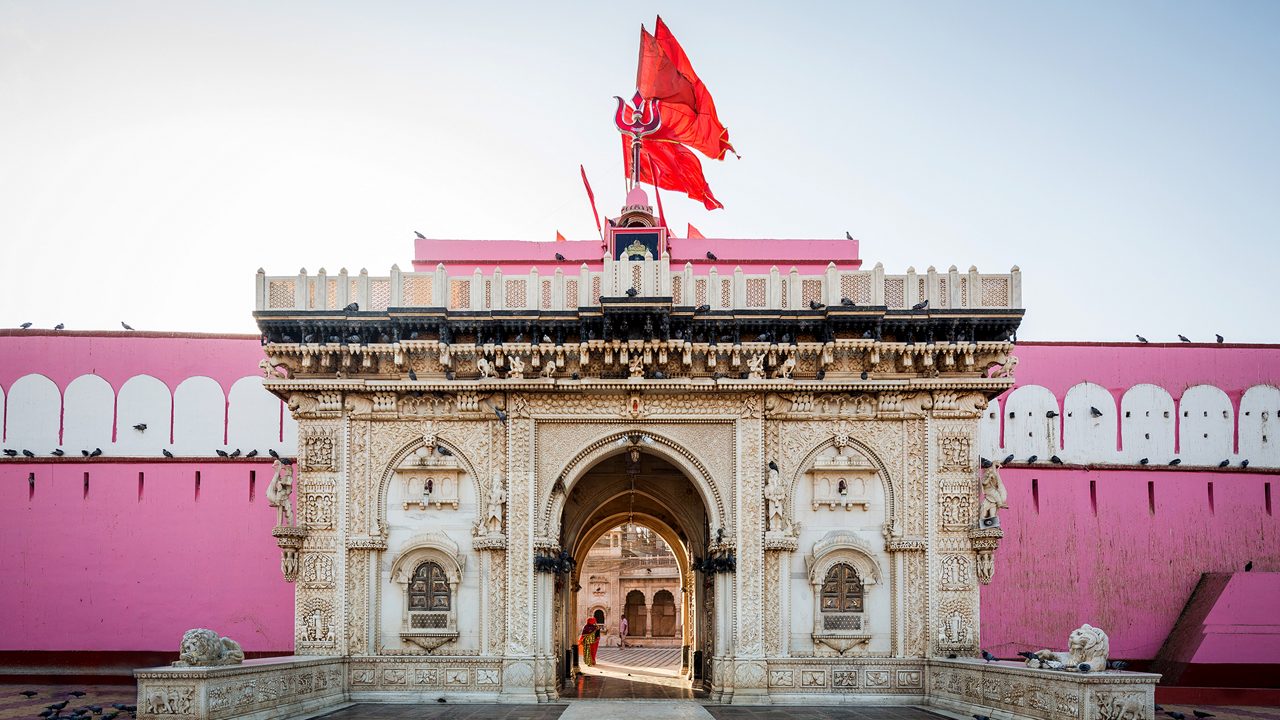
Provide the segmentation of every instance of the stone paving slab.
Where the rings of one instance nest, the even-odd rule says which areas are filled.
[[[571,702],[564,714],[560,716],[560,720],[712,720],[713,716],[698,703],[691,701],[612,701],[602,700],[596,701],[586,700]]]

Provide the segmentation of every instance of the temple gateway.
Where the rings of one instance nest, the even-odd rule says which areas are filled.
[[[1020,273],[908,271],[900,276],[862,267],[856,242],[675,239],[656,219],[642,190],[634,189],[600,241],[547,243],[418,240],[413,272],[271,276],[258,272],[255,316],[263,336],[265,387],[286,401],[299,425],[297,465],[277,468],[285,486],[277,537],[285,579],[296,585],[296,657],[181,672],[211,718],[264,711],[235,688],[250,682],[279,683],[275,708],[312,709],[341,701],[550,701],[572,691],[585,582],[579,571],[589,549],[621,522],[642,522],[676,554],[675,604],[683,683],[722,703],[849,702],[929,704],[954,710],[1008,706],[1017,717],[1121,718],[1106,708],[1151,708],[1154,676],[1129,673],[1054,673],[982,663],[979,587],[990,580],[1001,536],[999,468],[978,457],[977,426],[989,400],[1012,386],[1014,334],[1023,315]],[[173,690],[175,670],[139,673],[140,695]],[[296,492],[296,516],[288,507],[288,481]]]

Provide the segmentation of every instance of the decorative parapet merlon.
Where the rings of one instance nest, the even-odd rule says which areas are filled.
[[[633,288],[643,297],[670,296],[675,306],[709,305],[712,310],[767,309],[809,309],[812,303],[839,307],[846,298],[857,306],[908,310],[925,301],[929,309],[1022,309],[1021,274],[1016,265],[1009,273],[979,273],[975,266],[962,273],[954,266],[942,273],[931,267],[922,275],[911,268],[903,275],[887,275],[879,263],[871,270],[840,269],[833,261],[822,274],[800,274],[794,267],[784,272],[775,266],[767,273],[744,273],[740,267],[697,269],[690,263],[673,268],[667,254],[656,260],[613,260],[605,255],[598,270],[567,266],[542,275],[535,269],[523,274],[505,274],[499,267],[486,274],[479,270],[461,271],[438,264],[433,272],[403,272],[395,265],[388,276],[370,276],[366,269],[353,276],[344,269],[332,277],[323,270],[312,276],[303,268],[297,275],[269,276],[258,270],[255,295],[255,310],[341,311],[353,303],[362,311],[383,311],[393,307],[426,307],[453,310],[532,310],[561,311],[600,306],[600,297],[623,297]]]

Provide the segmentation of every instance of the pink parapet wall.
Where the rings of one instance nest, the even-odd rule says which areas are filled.
[[[266,504],[265,492],[273,471],[269,462],[213,462],[205,463],[7,463],[0,467],[0,505],[7,515],[0,527],[0,573],[6,587],[0,594],[0,651],[176,651],[185,630],[205,626],[238,641],[247,651],[290,652],[293,648],[293,585],[284,581],[279,568],[280,553],[271,534],[277,511]],[[256,475],[250,499],[250,472]],[[27,480],[34,475],[34,491]]]

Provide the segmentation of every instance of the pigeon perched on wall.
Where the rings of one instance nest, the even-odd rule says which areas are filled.
[[[22,449],[22,455],[29,458],[35,458],[35,453],[27,449]]]
[[[1056,464],[1063,464],[1063,460],[1057,455],[1052,455],[1050,458],[1051,463]]]
[[[268,454],[273,458],[278,460],[282,458],[277,451],[273,449],[269,449]]]
[[[1222,345],[1225,341],[1224,337],[1220,334],[1215,334],[1215,338],[1217,343]]]
[[[1148,464],[1149,462],[1149,458],[1144,457],[1139,460],[1139,464],[1144,466]]]
[[[238,447],[237,449],[230,453],[229,453],[228,457],[232,458],[236,458],[240,456],[241,455],[241,451]]]
[[[95,448],[89,455],[89,457],[96,457],[101,456],[103,452],[101,448]]]
[[[809,300],[809,306],[811,310],[822,310],[826,305],[816,300]]]
[[[709,312],[711,308],[709,304],[702,304],[695,308],[694,313],[702,313]]]
[[[135,329],[123,321],[121,321],[121,324],[124,330],[131,331]]]
[[[145,431],[148,427],[146,423],[138,423],[133,426],[133,430],[134,429],[138,431],[141,432]]]
[[[1103,415],[1102,411],[1095,407],[1091,405],[1090,410],[1091,416],[1095,418],[1101,417]]]
[[[60,323],[53,327],[54,330],[63,330],[66,326],[62,323]]]
[[[1136,335],[1137,341],[1144,344],[1149,342],[1146,338],[1140,335]]]
[[[636,297],[638,294],[637,288],[631,287],[625,292],[628,297]]]
[[[344,311],[349,312],[355,312],[359,310],[359,306],[357,302],[353,302],[344,307]]]
[[[411,381],[416,381],[419,379],[418,378],[415,372],[411,369],[408,373],[408,376]]]
[[[255,457],[259,454],[257,449],[252,449],[243,456],[246,458],[251,458]]]
[[[1247,561],[1244,567],[1244,571],[1246,572],[1250,572],[1252,570],[1253,566],[1253,561],[1252,560],[1248,561]]]
[[[64,455],[64,451],[60,448],[56,448],[50,452],[55,456],[60,457]]]
[[[1007,465],[1013,461],[1015,456],[1013,454],[1009,454],[1002,462],[1001,465]]]
[[[929,302],[926,298],[926,300],[920,302],[913,305],[911,309],[917,311],[927,309]]]
[[[1034,463],[1038,460],[1038,456],[1033,454],[1033,455],[1029,456],[1027,460],[1028,463]]]
[[[414,233],[417,239],[426,239],[426,237],[420,232],[415,230]]]
[[[1046,413],[1046,417],[1050,419],[1057,417],[1059,414],[1056,410],[1051,410]]]
[[[841,305],[847,307],[855,307],[855,302],[851,298],[845,297],[841,297]]]
[[[225,451],[221,449],[215,449],[215,453],[220,457],[226,458],[230,455]]]
[[[28,329],[32,326],[32,322],[25,322],[18,326],[22,329]]]
[[[1175,458],[1168,463],[1169,466],[1176,466],[1180,465],[1182,461],[1181,460],[1180,458]]]
[[[984,660],[989,663],[990,662],[998,660],[998,659],[995,655],[984,649],[981,651],[981,655]]]
[[[711,251],[708,251],[705,253],[706,259],[714,261],[718,260],[717,256]]]
[[[172,452],[167,449],[162,449],[162,455],[167,458],[173,458],[174,456]]]
[[[1181,334],[1178,334],[1178,337],[1181,342],[1186,343],[1191,343],[1192,341],[1185,336]]]
[[[554,254],[557,261],[563,261],[566,259],[564,255],[558,252]]]
[[[495,406],[493,409],[494,412],[499,421],[505,426],[507,423],[508,415],[504,411],[499,408]]]

